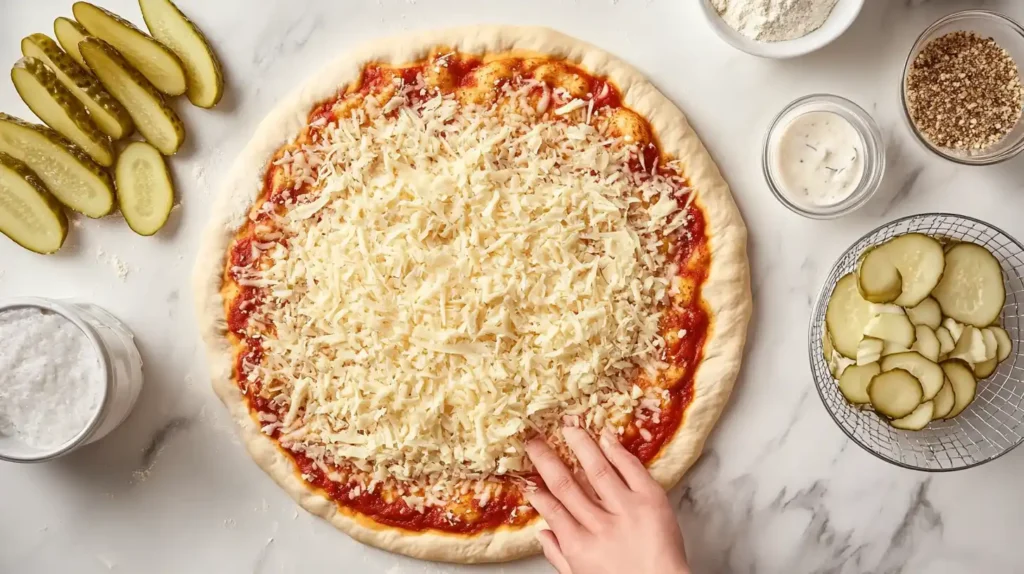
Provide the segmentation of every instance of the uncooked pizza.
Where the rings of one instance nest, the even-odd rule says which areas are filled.
[[[344,56],[272,112],[243,153],[218,204],[197,265],[197,298],[218,394],[233,413],[253,458],[302,505],[362,542],[417,557],[460,562],[501,561],[535,553],[542,521],[523,497],[522,488],[535,475],[523,447],[535,435],[545,438],[573,465],[560,436],[564,425],[614,432],[667,488],[695,461],[731,390],[740,362],[750,310],[746,231],[723,178],[681,112],[634,69],[592,46],[543,28],[475,27],[386,41]]]

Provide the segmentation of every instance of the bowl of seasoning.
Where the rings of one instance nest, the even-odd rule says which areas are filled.
[[[126,326],[108,312],[90,303],[32,298],[0,300],[0,459],[12,462],[41,462],[57,458],[104,437],[126,419],[138,397],[142,384],[142,363],[133,336]]]
[[[763,143],[762,165],[767,184],[779,202],[796,213],[813,219],[831,219],[850,213],[867,203],[879,187],[885,168],[885,150],[881,132],[872,117],[858,105],[842,97],[824,94],[815,94],[800,98],[785,107],[769,126]]]
[[[759,0],[700,0],[701,10],[715,34],[735,48],[759,57],[780,59],[797,57],[817,50],[829,44],[843,34],[858,17],[865,0],[792,0],[784,2]]]
[[[943,17],[927,28],[916,41],[907,59],[900,88],[903,107],[910,129],[924,146],[943,158],[966,165],[990,165],[1013,157],[1024,149],[1024,126],[1021,121],[1023,92],[1018,63],[1024,60],[1024,28],[1006,16],[984,10],[966,10]]]

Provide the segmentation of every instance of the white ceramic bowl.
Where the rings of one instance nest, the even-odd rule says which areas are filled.
[[[712,4],[712,0],[700,0],[701,9],[713,31],[723,40],[737,49],[759,57],[779,59],[798,57],[815,51],[827,45],[843,34],[857,18],[864,4],[864,0],[838,0],[830,16],[820,28],[803,37],[793,40],[778,42],[761,42],[750,39],[733,29],[720,17]]]

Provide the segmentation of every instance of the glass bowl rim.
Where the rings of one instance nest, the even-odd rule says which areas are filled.
[[[913,121],[907,101],[906,81],[916,52],[928,42],[939,28],[951,22],[966,20],[987,20],[1004,26],[1018,35],[1024,46],[1024,26],[1006,15],[991,10],[975,9],[968,9],[951,13],[941,17],[928,26],[916,38],[907,55],[903,68],[899,84],[900,103],[904,120],[917,141],[925,148],[941,158],[966,166],[985,166],[997,164],[1014,158],[1024,150],[1024,133],[1021,134],[1017,142],[1011,145],[1001,152],[990,155],[980,155],[969,157],[953,155],[934,145],[922,134]],[[1024,114],[1017,124],[1024,122]]]
[[[880,129],[874,118],[860,105],[842,96],[820,92],[800,96],[789,103],[771,120],[763,138],[761,159],[763,175],[769,188],[777,201],[792,212],[811,219],[822,220],[834,219],[850,214],[868,203],[877,192],[883,179],[886,166],[886,146]],[[790,200],[777,185],[769,160],[772,137],[780,127],[780,122],[790,113],[802,105],[831,104],[840,108],[864,124],[861,126],[851,122],[854,128],[865,141],[865,145],[874,147],[876,153],[872,154],[865,153],[865,178],[851,195],[841,202],[818,211],[812,211]]]

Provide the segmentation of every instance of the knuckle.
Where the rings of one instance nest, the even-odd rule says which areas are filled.
[[[566,474],[561,474],[557,477],[556,477],[550,486],[551,491],[556,494],[565,494],[571,491],[575,487],[575,482],[572,477]]]
[[[569,516],[569,512],[567,508],[561,503],[556,501],[552,505],[548,512],[550,517],[558,519],[559,518],[565,518]]]
[[[597,466],[593,472],[593,481],[603,481],[613,477],[612,469],[610,465],[605,463]]]

